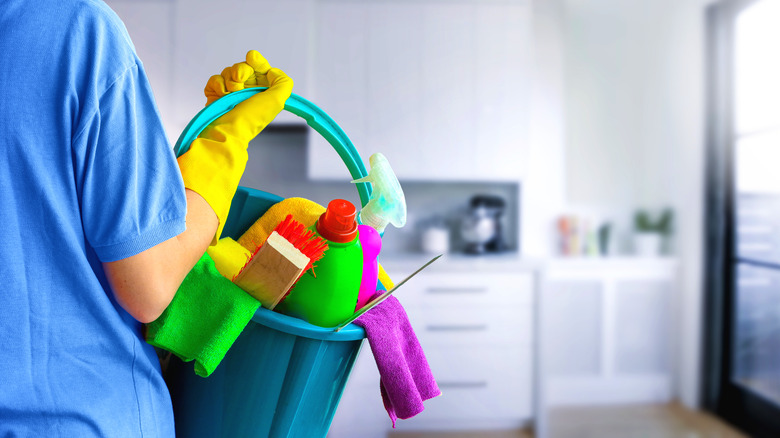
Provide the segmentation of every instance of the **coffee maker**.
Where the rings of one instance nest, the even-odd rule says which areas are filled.
[[[500,252],[507,250],[503,235],[501,216],[505,213],[505,200],[499,196],[485,195],[475,195],[470,199],[468,211],[461,223],[460,232],[465,244],[464,252],[475,254],[480,254]]]

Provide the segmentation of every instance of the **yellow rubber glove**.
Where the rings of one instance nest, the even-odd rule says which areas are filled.
[[[268,76],[268,71],[272,69],[269,63],[259,52],[252,50],[247,53],[246,62],[241,62],[225,68],[220,75],[215,75],[210,78],[204,90],[207,100],[207,106],[219,98],[232,92],[241,90],[245,88],[254,86],[269,87],[271,79]]]
[[[253,50],[247,53],[246,62],[237,63],[223,70],[222,74],[210,77],[204,92],[207,98],[207,105],[230,92],[240,90],[248,86],[267,86],[268,89],[249,98],[235,106],[232,110],[215,120],[192,142],[188,151],[177,158],[186,188],[194,191],[204,198],[215,212],[219,220],[219,227],[210,245],[215,245],[221,235],[233,197],[248,160],[247,149],[248,143],[256,136],[283,110],[285,102],[292,92],[293,82],[282,70],[270,67],[269,62],[258,52]]]

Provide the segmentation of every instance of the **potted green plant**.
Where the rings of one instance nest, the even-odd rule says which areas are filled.
[[[658,214],[654,216],[648,211],[643,209],[636,212],[634,219],[635,232],[634,237],[634,245],[637,255],[648,257],[652,257],[659,256],[662,252],[664,241],[671,233],[672,229],[673,211],[669,208],[665,208]]]

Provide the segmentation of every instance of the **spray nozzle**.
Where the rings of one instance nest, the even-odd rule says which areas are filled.
[[[403,227],[406,222],[406,205],[403,191],[388,161],[382,153],[374,153],[369,159],[371,168],[367,177],[352,181],[352,183],[371,182],[373,190],[369,201],[360,212],[360,219],[363,224],[371,226],[382,234],[389,223],[398,228]]]

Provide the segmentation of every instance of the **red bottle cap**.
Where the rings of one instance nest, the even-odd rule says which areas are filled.
[[[330,202],[327,207],[325,212],[321,215],[317,222],[317,232],[324,238],[330,241],[338,243],[345,243],[353,240],[357,237],[356,207],[348,201],[341,199],[335,199]]]

